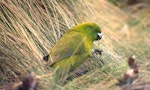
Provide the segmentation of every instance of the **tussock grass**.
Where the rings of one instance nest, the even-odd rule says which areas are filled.
[[[148,35],[150,22],[148,20],[149,14],[140,15],[137,13],[132,14],[123,12],[112,4],[104,0],[74,0],[76,1],[68,0],[34,0],[30,1],[22,0],[23,1],[15,0],[1,0],[0,3],[0,51],[0,85],[5,85],[11,83],[20,81],[29,71],[34,71],[37,75],[40,82],[40,89],[60,89],[78,90],[87,88],[92,87],[96,90],[101,89],[105,89],[113,85],[117,82],[117,78],[121,76],[126,69],[127,68],[126,61],[128,57],[134,54],[136,55],[139,62],[144,58],[144,61],[148,62],[150,52],[148,50],[150,43],[148,38],[150,34]],[[104,50],[102,56],[95,56],[95,59],[93,59],[92,63],[85,66],[91,69],[89,72],[75,79],[64,86],[55,85],[52,81],[52,77],[48,74],[53,73],[44,67],[45,63],[42,59],[43,56],[46,55],[59,39],[65,32],[66,30],[75,25],[82,22],[86,22],[87,21],[96,22],[101,26],[103,35],[103,39],[99,41],[94,43],[94,48],[99,48]],[[145,67],[149,67],[150,63],[148,63],[140,69],[146,72]],[[144,43],[139,43],[142,41]]]

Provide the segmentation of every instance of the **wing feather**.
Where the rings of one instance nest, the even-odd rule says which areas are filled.
[[[72,32],[68,33],[61,38],[52,49],[50,52],[49,61],[48,60],[48,65],[52,65],[58,61],[62,60],[63,59],[68,58],[72,55],[78,54],[82,54],[82,53],[86,52],[84,41],[86,40],[85,34],[84,36],[83,34],[78,32],[74,33],[70,33]]]

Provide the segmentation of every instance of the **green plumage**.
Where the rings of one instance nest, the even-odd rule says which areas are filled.
[[[92,56],[91,51],[91,50],[93,46],[93,41],[96,40],[100,39],[101,37],[99,39],[97,33],[101,33],[101,29],[100,28],[97,24],[89,22],[85,22],[87,23],[78,24],[80,25],[75,26],[67,31],[63,36],[56,44],[52,49],[50,52],[50,54],[48,60],[48,65],[55,69],[56,69],[56,71],[54,75],[55,81],[55,82],[60,84],[63,83],[67,79],[69,72],[73,70],[81,64],[87,58],[91,56]]]

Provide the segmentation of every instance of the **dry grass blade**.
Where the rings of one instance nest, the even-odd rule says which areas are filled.
[[[55,85],[59,90],[62,89],[66,90],[67,89],[75,90],[78,89],[84,89],[88,87],[95,87],[96,90],[100,86],[102,90],[112,86],[116,82],[116,78],[120,76],[121,72],[125,71],[127,67],[126,60],[128,56],[134,55],[135,53],[140,63],[142,58],[142,60],[147,61],[149,58],[149,51],[150,42],[149,40],[150,36],[148,32],[150,24],[149,19],[149,13],[142,13],[145,12],[149,12],[149,9],[142,10],[138,13],[129,13],[122,11],[118,8],[114,6],[106,0],[31,0],[1,0],[0,3],[0,85],[5,85],[9,83],[18,82],[30,71],[34,71],[37,75],[42,76],[38,78],[41,84],[41,89],[54,88]],[[49,71],[44,67],[45,63],[42,59],[43,56],[48,54],[49,51],[61,37],[65,32],[69,28],[81,22],[87,22],[85,21],[96,22],[101,26],[103,35],[103,39],[99,42],[94,42],[94,48],[100,48],[104,51],[101,57],[97,56],[88,63],[90,64],[85,63],[85,67],[89,69],[89,72],[82,76],[77,78],[63,87],[58,85],[54,84],[51,76],[45,76]],[[144,73],[148,73],[147,67],[149,67],[150,63],[145,64],[141,67]],[[123,35],[121,31],[121,30],[123,30]]]

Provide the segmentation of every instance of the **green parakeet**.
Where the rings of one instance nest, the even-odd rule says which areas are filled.
[[[91,22],[86,22],[77,25],[68,30],[56,44],[52,49],[51,48],[50,54],[48,58],[48,62],[47,65],[50,66],[56,70],[55,74],[54,75],[55,82],[59,84],[64,83],[64,82],[67,78],[69,74],[69,72],[75,69],[81,64],[82,64],[85,59],[92,56],[92,52],[91,52],[93,45],[93,41],[98,40],[102,38],[101,30],[99,26],[95,23]]]

